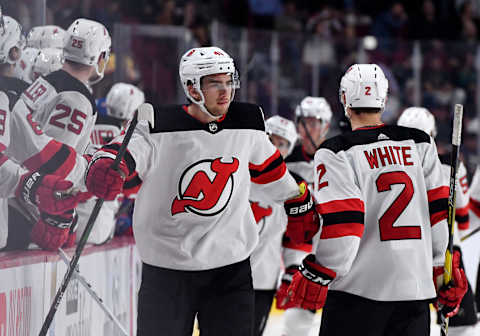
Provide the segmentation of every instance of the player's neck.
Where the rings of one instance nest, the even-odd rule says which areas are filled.
[[[190,104],[187,109],[187,113],[189,114],[200,122],[205,124],[217,120],[203,112],[197,104]]]
[[[382,125],[383,123],[381,119],[380,113],[364,113],[358,114],[352,113],[350,119],[351,126],[353,130],[364,127],[375,126]]]
[[[88,79],[89,81],[91,75],[91,71],[90,68],[80,69],[76,69],[71,66],[67,63],[65,63],[62,68],[62,70],[63,70],[86,85],[88,85]]]

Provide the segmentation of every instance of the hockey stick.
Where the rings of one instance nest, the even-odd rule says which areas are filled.
[[[118,329],[123,336],[128,336],[127,332],[113,313],[104,303],[102,299],[99,296],[93,289],[90,283],[81,275],[77,266],[73,275],[87,291],[99,306]],[[69,266],[70,260],[67,254],[60,248],[58,250],[60,257],[65,263]]]
[[[464,237],[460,238],[461,243],[462,242],[477,233],[480,232],[480,227],[478,227],[466,235]]]
[[[456,194],[456,189],[455,191],[456,183],[459,151],[461,140],[463,109],[463,105],[457,103],[455,106],[452,137],[452,147],[450,167],[451,167],[450,174],[448,205],[448,223],[449,235],[448,246],[445,254],[444,275],[443,281],[445,286],[450,285],[452,277],[453,240],[455,218]],[[448,326],[449,318],[444,315],[440,308],[441,330],[441,336],[448,336]]]
[[[105,200],[99,198],[96,202],[83,233],[79,241],[66,273],[51,305],[48,313],[40,331],[39,336],[45,336],[51,324],[65,292],[77,266],[80,257],[96,219]],[[132,136],[134,130],[139,120],[148,120],[153,127],[153,108],[151,104],[143,103],[137,110],[131,122],[111,168],[117,170],[126,150],[129,142]]]

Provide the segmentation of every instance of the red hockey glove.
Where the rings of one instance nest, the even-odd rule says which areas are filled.
[[[288,293],[289,299],[294,306],[298,306],[304,309],[319,309],[323,307],[326,300],[328,289],[328,285],[336,276],[335,272],[327,268],[322,266],[317,263],[313,254],[309,254],[303,261],[302,265],[297,273],[294,274],[292,282],[288,289]]]
[[[312,196],[305,182],[301,182],[299,185],[301,193],[300,195],[292,199],[286,201],[284,205],[288,218],[287,229],[285,235],[291,239],[295,243],[300,244],[311,240],[318,231],[320,226],[318,214],[316,213]]]
[[[41,248],[47,250],[54,251],[56,250],[67,242],[69,236],[70,228],[74,220],[75,214],[74,210],[71,210],[63,214],[55,215],[45,213],[41,213],[40,218],[34,226],[31,233],[31,240]]]
[[[77,206],[78,202],[82,200],[86,193],[72,193],[71,191],[73,183],[54,175],[43,175],[38,172],[30,172],[23,175],[22,176],[16,190],[16,197],[22,202],[38,206],[39,210],[51,214],[60,214],[73,209]]]
[[[91,162],[88,169],[86,177],[86,185],[88,190],[96,196],[108,201],[114,200],[118,194],[122,192],[124,180],[130,174],[124,161],[121,161],[118,170],[112,169],[113,159],[104,157],[101,157]]]
[[[434,275],[434,280],[437,290],[437,301],[435,302],[435,306],[445,317],[451,317],[457,314],[462,300],[467,291],[468,285],[464,270],[460,267],[461,253],[459,249],[455,247],[452,260],[452,281],[448,286],[443,285],[443,279],[444,267],[440,266],[434,267],[433,273]]]
[[[282,310],[293,307],[294,306],[288,296],[288,289],[292,281],[292,279],[295,273],[298,273],[299,269],[299,265],[292,265],[287,267],[282,277],[280,286],[277,290],[276,295],[276,308]]]

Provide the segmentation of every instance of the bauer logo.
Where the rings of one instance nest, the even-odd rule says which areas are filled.
[[[201,216],[213,216],[223,211],[229,202],[234,189],[234,178],[233,174],[238,170],[239,162],[238,158],[225,159],[217,158],[213,160],[201,160],[188,167],[183,173],[178,184],[178,196],[172,201],[171,211],[172,215],[188,211]]]

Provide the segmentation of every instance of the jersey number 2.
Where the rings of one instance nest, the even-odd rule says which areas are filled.
[[[413,197],[414,191],[413,184],[408,174],[402,171],[397,171],[393,172],[388,172],[381,174],[376,181],[377,192],[386,192],[391,190],[391,186],[395,184],[400,184],[404,186],[402,191],[380,218],[379,221],[380,237],[382,241],[412,239],[421,239],[421,230],[420,226],[408,226],[394,227],[393,225],[408,205]]]
[[[86,118],[86,114],[76,109],[73,110],[73,114],[70,107],[63,104],[58,104],[55,109],[62,112],[55,114],[50,118],[49,123],[54,126],[64,129],[66,127],[71,132],[75,134],[80,134],[83,128],[83,123],[82,119],[85,120]],[[65,118],[70,116],[70,122],[67,126],[63,121],[59,121]]]

